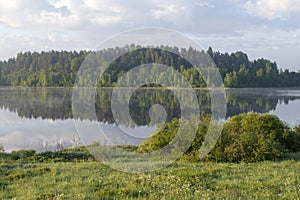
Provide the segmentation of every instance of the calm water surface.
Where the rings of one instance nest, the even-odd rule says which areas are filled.
[[[4,146],[6,151],[22,149],[35,149],[39,151],[50,150],[56,150],[60,144],[66,147],[76,146],[81,144],[80,138],[77,132],[72,113],[72,88],[0,88],[0,143]],[[115,144],[139,144],[156,131],[155,125],[151,125],[151,120],[158,121],[164,118],[168,121],[175,117],[180,117],[180,106],[173,93],[168,90],[150,89],[138,89],[131,97],[129,106],[130,114],[135,124],[125,118],[112,115],[110,104],[112,89],[105,89],[97,91],[95,99],[95,108],[97,120],[92,120],[88,115],[80,120],[85,122],[86,128],[96,125],[100,127],[104,132],[109,133],[109,138]],[[255,112],[276,114],[281,120],[286,122],[292,127],[300,123],[300,88],[282,89],[269,88],[267,89],[230,89],[226,91],[226,95],[227,111],[226,118],[244,112],[254,111]],[[199,100],[200,110],[203,112],[210,112],[210,100],[208,92],[204,90],[195,90]],[[150,117],[151,106],[161,104],[165,109],[165,114],[158,112]],[[85,134],[85,143],[96,141],[94,135],[88,131],[79,135]],[[82,104],[85,108],[85,92],[77,97],[82,99]]]

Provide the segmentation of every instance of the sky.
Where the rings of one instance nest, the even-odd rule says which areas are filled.
[[[159,27],[171,29],[181,32],[194,39],[206,49],[210,46],[216,51],[227,52],[243,51],[249,55],[249,59],[266,58],[276,62],[279,68],[295,71],[300,70],[299,56],[300,48],[300,0],[294,0],[192,0],[72,0],[0,0],[0,60],[16,56],[18,52],[31,51],[64,50],[81,50],[86,49],[91,50],[104,40],[123,31],[144,27]]]

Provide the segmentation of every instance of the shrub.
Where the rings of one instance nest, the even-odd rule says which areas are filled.
[[[299,125],[295,127],[294,126],[293,133],[294,133],[293,136],[292,140],[291,149],[294,152],[300,152],[300,125]]]
[[[233,117],[226,122],[221,136],[216,146],[210,154],[210,157],[216,160],[234,162],[254,162],[266,160],[274,160],[280,158],[287,152],[291,150],[291,145],[293,142],[293,133],[286,123],[282,122],[278,117],[268,114],[248,113],[244,113]]]
[[[255,162],[267,160],[275,160],[282,157],[288,152],[300,151],[300,125],[291,130],[287,124],[281,121],[278,117],[269,114],[247,113],[243,113],[229,119],[225,124],[221,135],[215,147],[204,160],[209,160],[227,162]],[[165,125],[162,130],[148,139],[138,147],[138,151],[143,152],[149,152],[157,150],[167,145],[174,137],[178,128],[178,120],[176,119]],[[187,156],[199,156],[199,151],[210,124],[210,115],[200,115],[200,122],[195,140],[192,143],[186,154]]]
[[[178,119],[175,119],[170,122],[165,124],[163,128],[157,133],[152,136],[147,140],[142,143],[138,148],[137,150],[144,153],[147,152],[152,152],[157,150],[160,149],[168,144],[174,137],[178,130],[179,124],[179,123]]]
[[[12,160],[16,160],[28,158],[34,156],[36,152],[35,150],[20,150],[16,151],[12,151],[10,155],[10,157]]]

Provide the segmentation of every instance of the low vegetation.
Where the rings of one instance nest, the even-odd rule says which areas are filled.
[[[219,139],[216,146],[205,160],[199,161],[196,156],[203,140],[203,133],[207,130],[207,126],[210,119],[210,115],[202,115],[197,134],[197,138],[184,156],[166,168],[151,173],[129,174],[114,170],[95,160],[85,147],[79,147],[75,149],[66,149],[55,152],[44,152],[38,153],[33,150],[22,150],[9,153],[0,152],[0,199],[289,199],[294,200],[300,197],[300,178],[299,174],[300,164],[300,125],[292,129],[275,116],[267,114],[248,113],[235,116],[225,123],[223,133]],[[153,151],[162,146],[167,144],[174,136],[178,122],[178,120],[172,120],[160,132],[153,136],[139,147],[127,146],[122,146],[123,150],[146,152]]]
[[[300,161],[290,160],[278,162],[242,163],[238,164],[230,163],[200,162],[193,162],[184,160],[178,161],[166,168],[155,172],[142,174],[128,174],[110,169],[99,162],[91,161],[83,161],[78,160],[71,162],[45,162],[39,163],[35,162],[13,161],[0,161],[0,199],[280,199],[295,200],[299,199],[300,189],[300,178],[299,173]],[[294,154],[294,157],[299,159],[300,155]]]
[[[203,158],[207,161],[236,162],[257,162],[261,161],[281,159],[285,157],[287,153],[300,151],[300,125],[292,129],[285,123],[281,121],[278,117],[269,114],[247,113],[243,113],[229,119],[225,124],[220,138],[214,148],[207,157]],[[143,152],[151,152],[161,148],[170,142],[177,132],[178,125],[178,121],[176,119],[169,123],[159,132],[151,137],[138,147],[138,151]],[[199,125],[196,138],[189,149],[186,153],[188,157],[195,157],[196,160],[199,155],[199,150],[202,144],[205,135],[209,126],[210,119],[210,115],[202,115],[200,124]]]

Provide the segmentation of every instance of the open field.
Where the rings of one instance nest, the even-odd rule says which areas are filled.
[[[171,166],[156,172],[144,174],[128,174],[113,170],[96,161],[58,162],[44,162],[12,161],[8,160],[0,162],[0,199],[289,199],[293,200],[300,199],[300,167],[299,154],[294,154],[295,159],[278,162],[242,163],[238,164],[203,162],[197,163],[184,160],[175,162]]]

